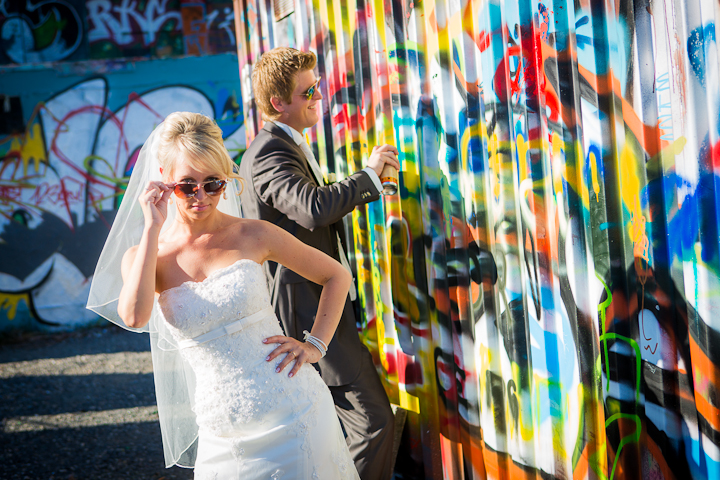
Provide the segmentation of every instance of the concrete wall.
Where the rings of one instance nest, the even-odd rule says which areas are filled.
[[[401,150],[400,194],[357,210],[350,220],[363,312],[362,331],[392,401],[411,412],[398,467],[406,478],[529,478],[720,479],[720,269],[718,225],[720,201],[720,94],[717,37],[720,3],[711,0],[437,1],[297,0],[290,15],[276,19],[265,1],[235,0],[244,104],[249,139],[260,125],[247,79],[260,53],[283,44],[317,52],[325,122],[310,133],[325,169],[341,176],[360,168],[373,145],[393,141]]]
[[[0,331],[12,329],[66,329],[91,324],[98,319],[84,308],[92,275],[135,158],[151,129],[171,112],[180,110],[199,111],[215,118],[225,133],[226,144],[235,158],[246,148],[231,3],[200,1],[180,7],[180,2],[151,0],[146,2],[90,0],[46,2],[0,2],[0,141]]]

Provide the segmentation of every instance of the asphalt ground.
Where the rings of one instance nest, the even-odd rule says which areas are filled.
[[[85,479],[99,480],[192,479],[192,470],[176,467],[165,469],[156,405],[148,335],[132,333],[112,325],[68,333],[44,334],[40,333],[4,335],[0,339],[0,479],[76,480]]]
[[[149,335],[132,333],[111,324],[65,333],[21,333],[0,335],[0,480],[184,480],[193,478],[193,470],[177,467],[165,468],[155,396],[149,340]],[[410,442],[404,411],[398,410],[396,418],[394,454],[397,458],[393,480],[413,480],[424,478],[421,461],[407,447]]]

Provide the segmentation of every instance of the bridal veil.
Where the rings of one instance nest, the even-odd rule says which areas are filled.
[[[101,254],[91,284],[87,308],[125,329],[150,335],[158,413],[161,428],[166,466],[194,467],[197,448],[198,428],[193,410],[195,383],[193,371],[180,354],[177,342],[172,336],[158,311],[157,294],[150,322],[144,327],[138,329],[127,327],[117,313],[119,295],[123,284],[121,273],[121,262],[124,254],[130,247],[139,244],[144,226],[144,217],[138,199],[150,181],[162,181],[158,157],[158,149],[164,124],[162,123],[155,128],[142,147],[120,206]],[[227,214],[240,217],[240,212],[237,181],[230,179],[226,188],[227,195],[220,197],[218,209]],[[177,202],[168,205],[168,214],[161,233],[170,227],[177,213]]]

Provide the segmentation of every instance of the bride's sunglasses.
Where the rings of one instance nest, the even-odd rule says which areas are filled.
[[[202,187],[206,194],[210,196],[216,196],[223,192],[224,189],[227,184],[227,180],[210,180],[199,184],[195,183],[177,183],[174,188],[174,192],[177,197],[182,199],[194,197]]]

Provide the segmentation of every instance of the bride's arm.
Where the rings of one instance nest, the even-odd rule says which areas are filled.
[[[133,328],[141,328],[149,322],[151,316],[155,294],[157,254],[159,230],[155,231],[145,228],[139,245],[132,247],[124,254],[121,267],[123,280],[123,286],[119,296],[118,307],[118,314],[127,326]]]
[[[327,345],[331,341],[341,318],[352,279],[351,274],[337,261],[323,252],[302,242],[281,228],[263,221],[259,241],[267,247],[265,259],[279,263],[311,281],[323,286],[311,335],[319,339]],[[289,337],[277,337],[269,337],[265,343],[281,343],[267,359],[271,360],[283,353],[294,352],[296,357],[287,354],[280,364],[278,371],[282,371],[287,364],[295,358],[296,362],[289,375],[294,376],[304,362],[316,363],[321,357],[320,351],[313,344],[300,342]]]
[[[157,264],[158,240],[161,229],[167,215],[167,200],[171,192],[170,188],[160,182],[151,182],[139,199],[145,216],[145,225],[139,245],[132,247],[124,254],[121,267],[123,286],[119,296],[118,307],[118,314],[128,327],[139,328],[144,326],[150,321],[156,290],[156,268]]]

